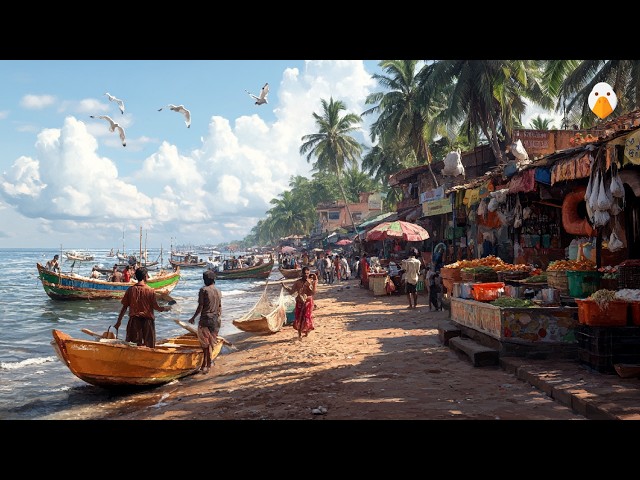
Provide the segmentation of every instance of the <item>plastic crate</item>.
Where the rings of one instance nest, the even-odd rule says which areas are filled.
[[[620,265],[618,268],[618,284],[620,289],[640,289],[640,266],[634,265]]]
[[[629,303],[627,302],[614,300],[609,302],[606,309],[602,310],[594,300],[587,300],[575,299],[578,306],[578,317],[579,323],[594,326],[626,326],[627,322]]]
[[[597,290],[600,282],[601,272],[595,271],[580,271],[570,270],[566,272],[568,284],[569,295],[575,298],[585,298],[589,296]]]
[[[482,301],[486,302],[495,300],[499,297],[500,293],[504,292],[504,288],[505,286],[504,282],[493,282],[491,283],[476,283],[472,285],[471,289],[474,300],[478,301]]]

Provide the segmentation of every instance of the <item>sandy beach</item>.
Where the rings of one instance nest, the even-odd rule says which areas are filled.
[[[351,280],[331,285],[319,285],[316,297],[315,330],[300,342],[291,325],[272,335],[238,334],[228,338],[234,346],[218,357],[209,375],[197,374],[157,389],[116,399],[107,406],[74,414],[75,419],[154,420],[357,420],[542,419],[567,420],[584,418],[498,367],[475,367],[440,342],[437,329],[438,322],[449,317],[449,311],[430,312],[423,292],[419,294],[418,309],[409,309],[406,295],[376,296],[370,291],[359,287],[359,280]]]

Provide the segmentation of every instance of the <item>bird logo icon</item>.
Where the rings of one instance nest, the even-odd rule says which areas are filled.
[[[588,103],[591,110],[601,119],[603,119],[610,115],[616,108],[618,100],[616,95],[611,86],[605,82],[600,82],[594,86],[588,98]]]

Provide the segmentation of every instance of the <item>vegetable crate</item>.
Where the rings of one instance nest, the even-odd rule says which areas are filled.
[[[589,296],[597,290],[600,282],[601,273],[597,271],[574,271],[570,270],[566,272],[568,282],[569,295],[575,298],[585,298]]]
[[[620,289],[640,289],[640,266],[634,265],[623,265],[618,267],[618,285]]]
[[[504,282],[494,282],[492,283],[477,283],[472,285],[472,292],[473,298],[477,301],[482,301],[486,302],[495,300],[499,297],[500,293],[504,292],[504,288],[505,286]]]
[[[567,271],[561,270],[547,270],[547,283],[550,288],[554,288],[560,291],[561,295],[569,296],[569,292]]]
[[[594,326],[626,326],[629,308],[629,303],[624,301],[613,300],[608,303],[605,309],[601,309],[595,301],[586,299],[575,299],[578,306],[578,317],[579,323]]]

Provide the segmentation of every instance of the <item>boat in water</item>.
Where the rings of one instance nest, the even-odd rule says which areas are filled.
[[[135,282],[112,282],[104,280],[91,278],[72,273],[62,273],[48,270],[41,264],[37,263],[38,276],[47,295],[54,300],[83,300],[106,299],[120,299],[126,291]],[[160,296],[167,295],[176,287],[180,278],[180,268],[172,271],[160,270],[155,276],[150,276],[146,283]]]

